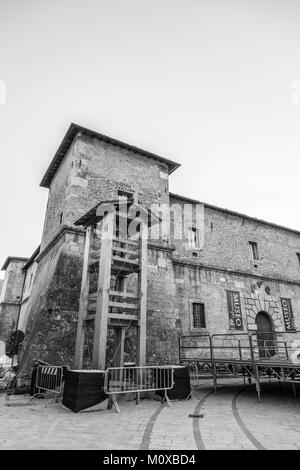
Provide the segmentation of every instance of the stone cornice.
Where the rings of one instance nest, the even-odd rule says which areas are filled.
[[[300,281],[295,281],[277,277],[273,277],[246,272],[237,270],[233,270],[219,267],[194,263],[188,260],[172,259],[173,265],[177,265],[191,267],[211,271],[221,272],[225,274],[241,276],[258,279],[259,280],[263,280],[271,282],[279,282],[291,285],[295,285],[300,287]]]
[[[77,234],[84,235],[85,231],[80,229],[65,225],[63,225],[59,231],[54,237],[39,254],[35,261],[39,262],[46,254],[59,240],[66,233]]]

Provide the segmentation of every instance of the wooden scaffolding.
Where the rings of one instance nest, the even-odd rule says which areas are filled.
[[[74,361],[73,368],[82,369],[87,328],[93,331],[92,354],[92,368],[103,370],[107,367],[107,351],[108,329],[114,329],[113,358],[113,365],[117,367],[124,366],[125,338],[129,328],[135,328],[135,363],[139,366],[145,365],[146,359],[146,316],[147,294],[147,237],[149,225],[153,222],[149,212],[142,207],[134,204],[132,200],[102,202],[77,221],[75,225],[83,225],[86,231],[81,290]],[[134,222],[136,229],[134,237],[128,235],[128,228]]]

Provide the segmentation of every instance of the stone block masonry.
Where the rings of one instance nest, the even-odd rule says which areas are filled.
[[[300,233],[227,210],[204,204],[204,245],[199,249],[194,250],[187,239],[150,240],[148,246],[147,354],[147,363],[178,363],[178,339],[181,334],[231,333],[226,292],[231,291],[239,292],[244,332],[255,330],[257,312],[264,311],[271,317],[276,331],[286,334],[280,298],[290,299],[295,319],[296,328],[300,329],[300,267],[297,255],[300,251]],[[169,175],[178,165],[173,162],[73,125],[67,135],[43,179],[42,186],[50,188],[36,276],[27,308],[28,318],[24,346],[20,356],[22,370],[27,373],[34,359],[40,359],[55,364],[72,365],[80,291],[84,236],[83,231],[75,227],[73,223],[102,201],[117,199],[120,193],[138,194],[140,204],[150,208],[152,204],[182,205],[186,203],[197,204],[197,201],[169,193]],[[193,303],[204,304],[205,328],[194,327]],[[249,242],[257,243],[258,259],[252,259]]]

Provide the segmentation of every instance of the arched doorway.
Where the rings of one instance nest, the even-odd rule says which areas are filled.
[[[259,358],[269,358],[275,355],[276,351],[275,352],[276,344],[276,337],[274,333],[274,326],[273,321],[270,315],[265,312],[261,311],[256,315],[255,322],[257,326],[257,340],[259,352]]]

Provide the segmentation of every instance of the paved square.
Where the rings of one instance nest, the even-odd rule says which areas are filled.
[[[224,381],[215,395],[212,389],[212,384],[207,382],[201,384],[193,394],[191,399],[184,401],[174,401],[171,408],[155,400],[144,400],[137,406],[134,401],[120,403],[121,414],[117,414],[112,410],[107,410],[75,414],[62,408],[59,404],[51,404],[45,408],[45,400],[35,399],[30,404],[28,396],[13,396],[10,403],[20,406],[6,406],[5,394],[0,394],[0,449],[101,449],[105,450],[124,449],[164,449],[168,450],[225,449],[300,449],[300,389],[297,398],[293,397],[291,387],[285,385],[264,383],[261,402],[258,401],[254,386],[246,387],[238,381]],[[190,414],[204,416],[190,418]]]

